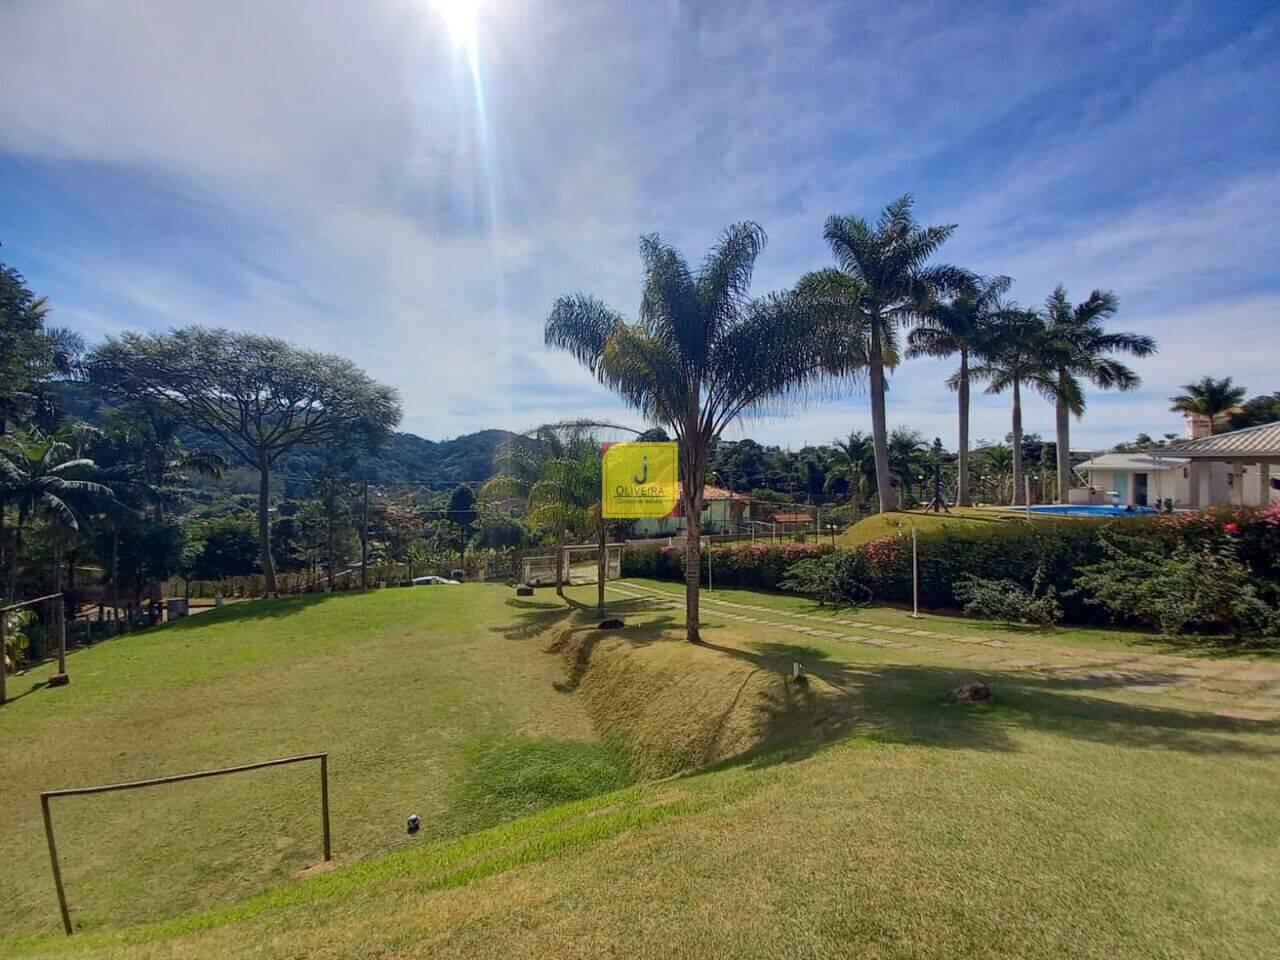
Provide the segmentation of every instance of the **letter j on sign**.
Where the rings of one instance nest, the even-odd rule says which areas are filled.
[[[621,519],[660,518],[670,515],[675,508],[679,497],[677,444],[673,442],[637,442],[610,443],[603,451],[602,486],[603,515],[608,518]]]

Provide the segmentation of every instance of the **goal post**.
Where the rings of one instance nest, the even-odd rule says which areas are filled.
[[[560,550],[559,563],[563,583],[578,585],[598,582],[598,565],[600,548],[597,544],[567,545]],[[547,586],[556,584],[557,559],[554,552],[542,555],[524,557],[521,563],[521,582],[533,586]],[[622,575],[623,543],[605,544],[607,580],[619,579]]]
[[[56,847],[50,801],[59,797],[78,796],[137,789],[313,761],[319,763],[322,834],[324,862],[332,861],[328,779],[328,753],[314,753],[273,759],[235,766],[141,780],[84,787],[43,791],[40,795],[43,819],[55,887],[65,933],[70,936],[73,930]]]

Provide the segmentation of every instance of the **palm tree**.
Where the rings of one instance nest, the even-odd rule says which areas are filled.
[[[1012,306],[1005,310],[999,335],[993,342],[990,356],[971,370],[972,378],[987,381],[987,393],[996,394],[1012,390],[1012,502],[1016,505],[1024,503],[1022,388],[1028,386],[1052,401],[1058,400],[1060,389],[1068,391],[1064,399],[1070,404],[1079,404],[1078,383],[1072,378],[1061,389],[1055,371],[1047,361],[1048,325],[1039,311]]]
[[[871,437],[860,431],[851,431],[846,440],[836,439],[832,442],[836,455],[828,470],[826,484],[829,489],[833,482],[842,479],[848,479],[852,517],[856,521],[862,505],[869,491],[869,481],[875,471],[874,448]]]
[[[1246,388],[1234,386],[1232,377],[1217,380],[1209,376],[1205,376],[1195,383],[1183,385],[1183,394],[1170,398],[1172,411],[1201,416],[1207,419],[1209,434],[1213,433],[1216,425],[1241,409],[1241,404],[1246,394]]]
[[[991,481],[992,485],[982,482],[982,490],[984,497],[994,492],[996,500],[1003,501],[1009,498],[1013,465],[1013,457],[1012,448],[1005,444],[985,444],[979,440],[979,446],[974,455],[974,467],[980,474],[984,481]]]
[[[583,449],[578,456],[551,459],[544,464],[540,476],[529,488],[529,523],[552,530],[555,540],[556,592],[563,597],[564,569],[562,554],[569,533],[584,535],[598,525],[600,514],[601,484],[601,462],[596,450]]]
[[[885,370],[895,368],[899,358],[899,328],[920,318],[930,300],[960,288],[968,274],[951,266],[927,264],[929,260],[955,229],[955,225],[920,227],[912,217],[913,198],[908,193],[885,207],[874,226],[858,215],[834,215],[826,221],[824,233],[837,266],[805,275],[799,287],[806,296],[818,298],[842,317],[848,328],[848,335],[868,358],[877,485],[881,512],[897,509],[891,488],[885,398]]]
[[[941,357],[959,356],[959,368],[951,381],[958,394],[958,445],[957,506],[971,506],[969,431],[970,407],[970,362],[984,358],[1002,318],[1003,305],[1001,299],[1013,283],[1009,277],[999,276],[989,279],[974,277],[950,297],[931,301],[918,324],[908,335],[907,358],[920,356]]]
[[[1046,300],[1048,327],[1048,347],[1057,383],[1057,397],[1055,401],[1058,489],[1058,503],[1067,503],[1071,474],[1070,451],[1070,418],[1082,416],[1085,404],[1080,381],[1085,381],[1103,389],[1131,390],[1140,385],[1140,376],[1111,355],[1115,353],[1126,353],[1138,357],[1150,356],[1157,349],[1154,339],[1148,336],[1130,333],[1107,333],[1103,322],[1114,315],[1118,308],[1118,299],[1113,292],[1095,289],[1085,301],[1074,305],[1068,300],[1065,288],[1059,284]],[[1078,403],[1068,403],[1067,397],[1079,397]]]
[[[16,507],[13,554],[10,558],[8,596],[15,599],[18,558],[26,525],[31,518],[40,516],[65,529],[78,530],[82,527],[88,508],[98,501],[112,498],[111,488],[87,477],[97,472],[93,459],[73,456],[70,445],[58,434],[47,436],[17,432],[0,438],[0,485],[5,491],[7,501]]]
[[[686,533],[686,632],[689,642],[699,642],[700,524],[710,448],[728,424],[744,413],[779,408],[786,400],[829,377],[855,374],[864,364],[863,337],[837,337],[825,311],[791,292],[752,299],[748,293],[754,264],[766,241],[760,225],[743,221],[726,229],[695,272],[679,252],[653,234],[640,240],[645,280],[638,320],[630,323],[598,299],[582,295],[563,297],[556,302],[546,323],[546,344],[567,350],[649,421],[669,428],[678,443]]]
[[[920,431],[899,427],[891,431],[888,440],[888,456],[892,475],[897,479],[902,498],[900,502],[905,503],[921,471],[925,469],[929,449]]]

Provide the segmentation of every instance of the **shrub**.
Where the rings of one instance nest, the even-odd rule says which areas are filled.
[[[1280,631],[1280,613],[1267,604],[1259,593],[1259,584],[1239,557],[1239,547],[1228,534],[1208,541],[1183,543],[1169,553],[1159,544],[1131,537],[1103,537],[1104,559],[1083,569],[1077,578],[1078,590],[1086,595],[1086,602],[1096,604],[1122,616],[1135,617],[1171,635],[1194,631],[1231,634],[1237,641],[1275,637]]]
[[[0,668],[12,672],[16,671],[22,663],[30,641],[29,633],[36,619],[29,609],[19,609],[0,614],[0,651],[3,655]]]
[[[752,543],[712,548],[713,583],[718,586],[732,586],[776,590],[787,569],[798,561],[832,552],[832,546],[809,543],[783,544]],[[664,545],[625,550],[623,558],[623,576],[673,580],[684,580],[684,550]],[[702,580],[706,581],[707,549],[702,550]]]
[[[1008,579],[984,579],[971,575],[964,576],[955,586],[955,595],[962,603],[966,615],[1009,623],[1034,624],[1045,626],[1055,623],[1063,617],[1063,611],[1053,587],[1043,588],[1039,570],[1032,587],[1028,589],[1018,582]]]
[[[787,569],[778,586],[783,590],[798,593],[816,600],[823,605],[836,606],[868,604],[874,596],[866,581],[865,563],[858,552],[840,551],[800,560]]]

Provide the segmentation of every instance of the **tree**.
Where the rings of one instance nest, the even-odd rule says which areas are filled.
[[[1028,386],[1055,402],[1062,388],[1068,391],[1066,399],[1069,404],[1079,404],[1078,385],[1072,377],[1060,388],[1055,371],[1049,364],[1047,345],[1048,327],[1042,315],[1036,310],[1011,307],[1007,311],[989,357],[970,372],[975,379],[988,381],[987,392],[994,395],[1010,389],[1012,396],[1012,503],[1019,504],[1025,503],[1025,489],[1023,477],[1022,387]]]
[[[85,525],[86,514],[96,505],[110,499],[113,491],[95,479],[96,465],[92,459],[74,456],[70,445],[59,435],[45,436],[23,433],[13,433],[0,438],[0,486],[7,501],[17,507],[7,595],[15,600],[18,563],[23,534],[28,520],[38,516],[61,528],[78,531]],[[55,563],[55,581],[60,580],[60,564]],[[55,582],[55,592],[61,590],[61,583]]]
[[[802,390],[817,386],[825,377],[849,375],[863,368],[862,336],[837,338],[827,306],[786,292],[753,299],[749,294],[752,270],[766,240],[763,229],[746,221],[727,228],[695,272],[678,251],[653,234],[640,240],[645,280],[638,321],[629,322],[596,298],[580,295],[559,298],[545,325],[547,345],[567,350],[605,384],[650,421],[664,426],[677,439],[686,529],[686,635],[690,642],[699,642],[700,537],[704,487],[711,447],[727,425],[746,412],[778,407]]]
[[[837,266],[806,275],[799,286],[806,296],[818,298],[845,319],[851,337],[868,359],[877,486],[881,512],[897,509],[891,488],[885,398],[885,370],[895,368],[899,357],[899,328],[922,317],[930,301],[960,288],[968,276],[965,272],[947,265],[928,265],[929,260],[955,229],[955,225],[920,227],[912,216],[913,198],[908,193],[884,208],[874,227],[861,216],[831,216],[826,223],[824,234]]]
[[[1246,388],[1234,386],[1232,377],[1217,380],[1210,376],[1204,376],[1197,382],[1185,385],[1181,388],[1183,393],[1170,399],[1172,411],[1206,417],[1210,434],[1230,416],[1237,412],[1246,394]]]
[[[1232,412],[1230,425],[1233,430],[1280,421],[1280,390],[1271,394],[1255,396],[1244,403],[1240,408],[1239,412]]]
[[[900,502],[905,504],[916,484],[917,477],[925,470],[928,463],[928,447],[922,434],[916,430],[899,427],[891,431],[888,440],[888,456],[891,473],[902,492]]]
[[[400,422],[400,405],[395,391],[374,381],[347,359],[295,347],[271,336],[192,326],[163,334],[128,333],[108,340],[92,352],[88,364],[92,382],[109,397],[148,401],[191,428],[217,438],[259,474],[258,503],[259,556],[269,596],[277,592],[270,543],[270,480],[272,464],[285,452],[302,445],[322,445],[340,438],[371,450]]]
[[[529,495],[529,523],[550,530],[555,540],[556,588],[558,594],[563,595],[563,576],[562,553],[569,533],[584,535],[597,527],[600,518],[601,464],[598,452],[582,444],[577,456],[558,458],[547,461],[538,480],[532,485]]]
[[[193,575],[200,579],[221,579],[232,576],[241,576],[257,572],[260,568],[259,544],[251,527],[244,521],[233,518],[225,518],[209,524],[193,566]]]
[[[908,335],[907,358],[922,356],[941,357],[959,356],[959,369],[950,381],[958,395],[958,421],[957,506],[971,506],[969,437],[971,361],[984,359],[991,348],[1005,309],[1001,299],[1013,283],[1009,277],[999,276],[989,279],[974,277],[967,281],[951,296],[933,300],[927,305],[917,325]]]
[[[831,442],[838,454],[828,475],[828,485],[832,479],[848,478],[852,517],[856,520],[868,491],[869,480],[875,473],[874,447],[871,437],[859,431],[851,431],[846,440],[836,439]]]
[[[1114,315],[1118,308],[1118,300],[1112,292],[1095,289],[1085,301],[1074,305],[1068,300],[1065,288],[1059,284],[1047,299],[1045,306],[1048,324],[1047,347],[1057,382],[1055,406],[1057,453],[1058,503],[1067,503],[1071,484],[1070,439],[1070,418],[1082,416],[1085,404],[1081,380],[1103,389],[1133,390],[1140,385],[1140,379],[1134,371],[1113,357],[1113,353],[1126,353],[1138,357],[1150,356],[1157,349],[1154,339],[1148,336],[1130,333],[1108,333],[1103,322]]]

